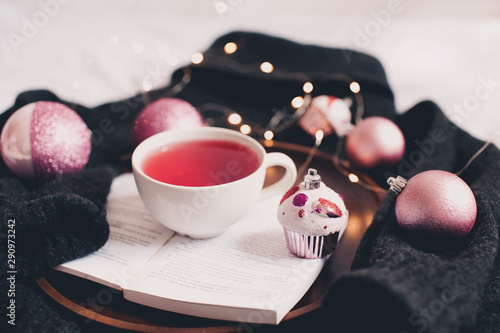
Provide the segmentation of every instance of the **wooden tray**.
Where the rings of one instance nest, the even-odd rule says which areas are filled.
[[[94,321],[107,325],[110,329],[115,328],[144,332],[226,332],[254,330],[257,325],[208,319],[184,315],[143,306],[124,299],[122,293],[99,284],[61,272],[54,271],[44,277],[38,278],[37,283],[48,296],[66,308],[79,315],[85,317],[87,322]],[[349,270],[355,251],[364,232],[369,225],[380,202],[381,196],[350,181],[336,169],[330,156],[317,151],[308,166],[317,169],[323,180],[327,185],[343,195],[349,213],[349,223],[342,239],[315,282],[304,296],[286,316],[282,322],[287,322],[304,315],[320,307],[322,297],[334,281]],[[307,147],[285,143],[274,142],[273,146],[265,148],[269,151],[278,151],[286,153],[294,160],[298,168],[303,164],[311,150]],[[278,168],[270,168],[267,173],[266,182],[271,183],[280,177],[283,171]],[[355,172],[366,183],[375,185],[369,178]],[[298,182],[302,181],[304,175],[298,175]]]

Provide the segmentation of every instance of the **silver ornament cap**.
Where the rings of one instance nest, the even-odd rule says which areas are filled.
[[[321,180],[321,178],[316,169],[310,168],[309,168],[307,173],[304,178],[305,188],[308,189],[316,189],[320,188]]]
[[[397,178],[391,177],[390,176],[387,180],[387,182],[390,186],[390,189],[394,194],[399,195],[405,187],[407,184],[407,179],[403,177],[398,175]]]

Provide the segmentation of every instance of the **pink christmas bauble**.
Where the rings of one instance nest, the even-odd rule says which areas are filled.
[[[167,130],[189,128],[202,126],[204,122],[203,118],[196,108],[189,103],[183,100],[175,98],[162,98],[145,107],[136,118],[132,133],[132,142],[135,147],[144,140],[153,135]]]
[[[25,105],[13,113],[3,127],[0,137],[1,155],[8,168],[18,177],[26,179],[53,179],[65,174],[71,173],[82,169],[88,161],[91,150],[91,133],[84,122],[75,111],[60,103],[47,101],[40,101]]]
[[[405,139],[399,127],[387,118],[374,116],[366,118],[356,125],[352,131],[348,135],[346,141],[346,151],[349,159],[355,166],[364,169],[369,169],[397,164],[403,156],[405,151]]]
[[[454,174],[439,170],[432,170],[420,173],[409,179],[407,184],[397,198],[395,211],[398,224],[404,229],[432,236],[454,238],[461,238],[467,235],[473,227],[476,219],[477,209],[475,198],[469,186],[460,178]]]

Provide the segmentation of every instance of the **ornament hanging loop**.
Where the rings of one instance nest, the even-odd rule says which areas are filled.
[[[390,186],[390,189],[394,194],[399,195],[404,188],[407,184],[407,179],[403,177],[398,175],[397,178],[391,177],[388,178],[387,182]]]
[[[307,175],[304,178],[305,184],[305,188],[308,189],[318,189],[320,186],[321,182],[321,178],[316,169],[310,168],[309,167]]]

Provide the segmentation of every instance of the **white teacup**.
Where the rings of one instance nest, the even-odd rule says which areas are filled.
[[[145,206],[158,221],[175,232],[195,238],[208,238],[221,234],[246,214],[257,201],[283,193],[295,184],[297,173],[294,162],[286,155],[282,153],[267,153],[259,142],[248,136],[234,130],[212,127],[198,127],[200,128],[172,130],[159,133],[150,137],[137,146],[132,156],[132,167],[134,176],[140,195]],[[201,140],[217,140],[230,141],[251,149],[259,159],[259,166],[253,173],[241,179],[219,185],[207,186],[185,186],[168,184],[154,179],[144,173],[144,161],[162,147],[183,142]],[[272,166],[280,166],[285,168],[285,174],[279,181],[270,186],[263,188],[267,168]]]

